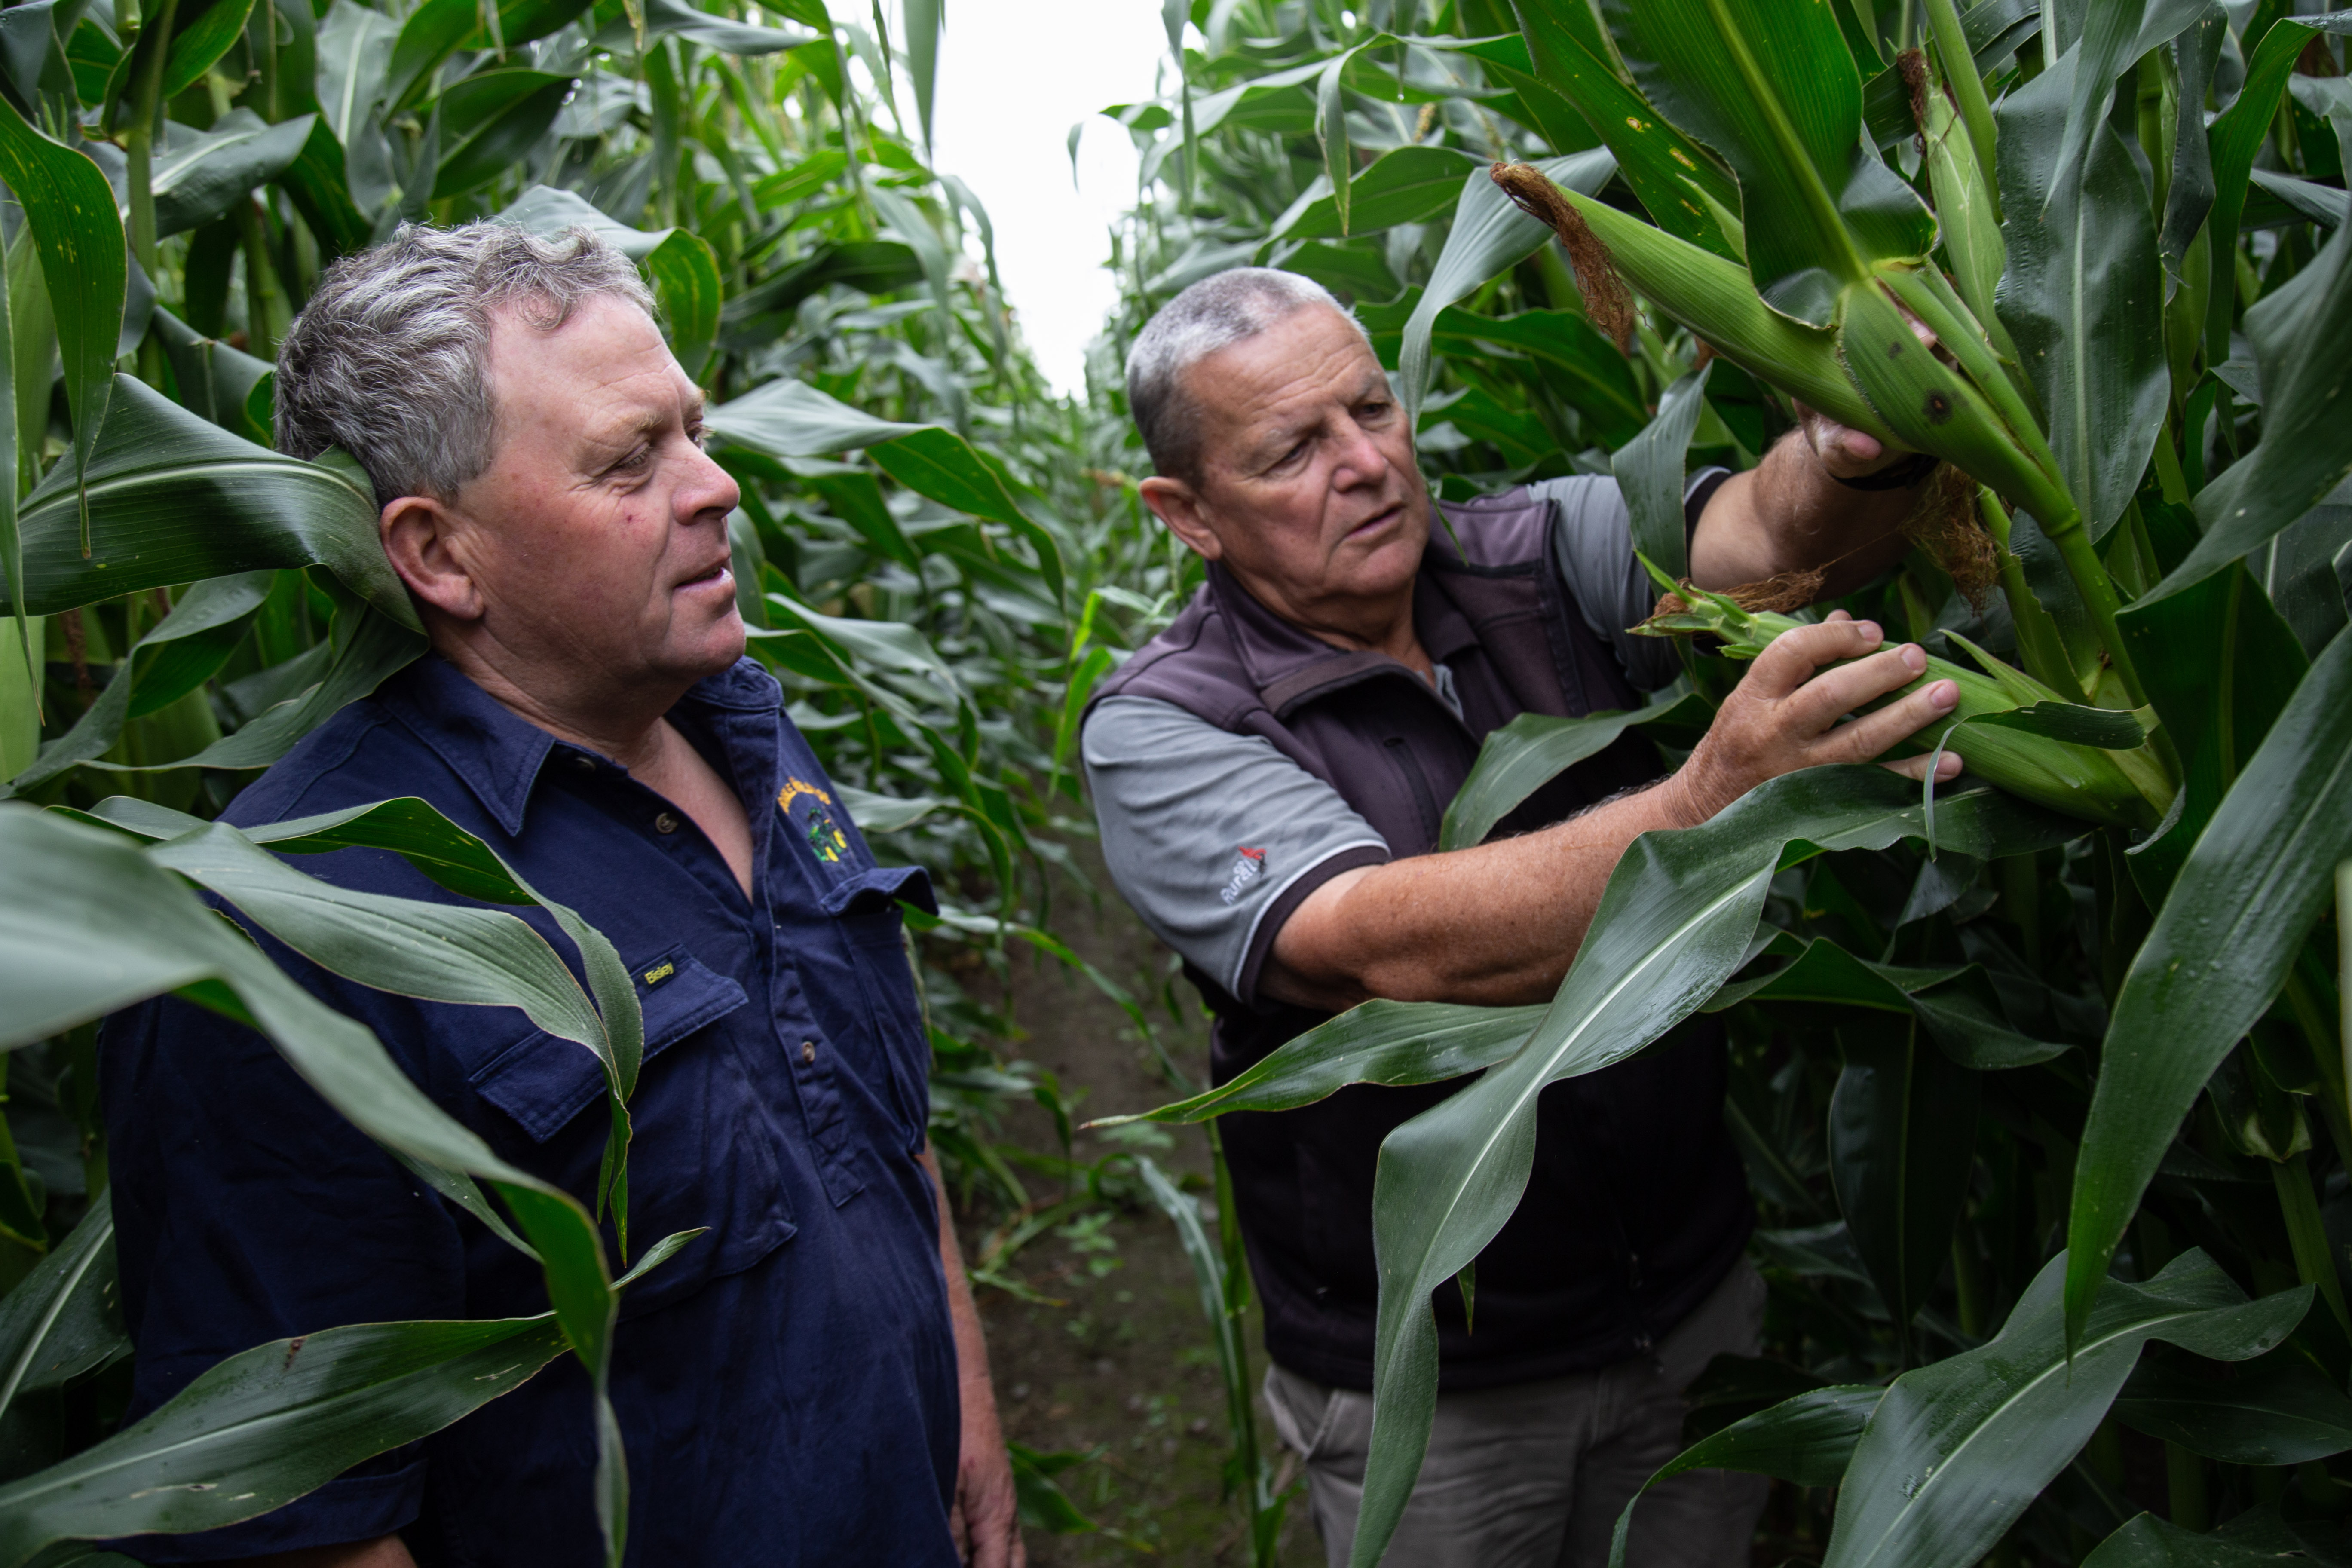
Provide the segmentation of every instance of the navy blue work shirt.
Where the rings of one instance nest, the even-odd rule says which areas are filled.
[[[691,820],[615,763],[525,723],[439,658],[427,657],[337,715],[236,798],[226,820],[251,826],[413,794],[488,843],[546,896],[572,906],[609,938],[635,973],[644,1010],[646,1062],[633,1102],[629,1226],[634,1248],[681,1228],[711,1227],[625,1295],[611,1376],[631,1480],[630,1563],[954,1565],[948,1521],[961,1436],[957,1369],[925,1143],[929,1052],[892,898],[929,899],[921,870],[879,868],[763,670],[748,659],[698,684],[668,716],[745,803],[755,852],[751,898]],[[104,1031],[102,1072],[125,1310],[137,1346],[135,1420],[221,1359],[257,1344],[352,1321],[526,1316],[548,1307],[540,1268],[438,1196],[321,1101],[253,1030],[166,997],[118,1015]],[[425,1442],[383,1457],[262,1519],[195,1536],[134,1538],[127,1549],[155,1563],[207,1561],[402,1533],[422,1564],[594,1565],[602,1554],[590,1484],[596,1458],[586,1374],[571,1355]],[[370,1026],[413,1079],[508,1160],[589,1199],[608,1128],[600,1068],[591,1051],[536,1030],[519,1010],[422,1003],[339,980],[264,937],[269,954],[328,1004]],[[291,863],[338,886],[458,903],[391,853],[352,848]],[[536,908],[520,911],[576,970],[577,951]]]

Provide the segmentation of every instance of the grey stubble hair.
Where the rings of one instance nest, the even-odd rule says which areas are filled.
[[[599,296],[623,300],[654,315],[654,300],[632,261],[583,228],[541,237],[489,218],[448,230],[404,224],[386,242],[335,262],[292,324],[277,357],[275,426],[278,449],[306,459],[338,446],[360,461],[383,503],[406,494],[446,500],[488,468],[496,454],[499,421],[488,372],[492,328],[502,311],[543,332],[558,330],[585,302]]]
[[[1263,332],[1298,311],[1319,305],[1331,309],[1363,335],[1363,327],[1324,287],[1301,275],[1265,268],[1239,268],[1214,274],[1188,286],[1151,318],[1130,348],[1125,367],[1129,410],[1158,473],[1196,486],[1201,482],[1200,412],[1186,385],[1187,373],[1202,359]]]

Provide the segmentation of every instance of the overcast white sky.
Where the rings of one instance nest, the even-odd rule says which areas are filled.
[[[1097,334],[1117,295],[1107,262],[1109,224],[1133,201],[1137,163],[1127,132],[1097,112],[1110,104],[1150,97],[1167,48],[1158,0],[947,0],[934,122],[936,168],[962,178],[990,212],[1002,280],[1040,366],[1058,391],[1083,391],[1085,344]],[[871,24],[867,0],[831,0],[835,16]],[[1074,185],[1066,140],[1072,124],[1086,121]]]

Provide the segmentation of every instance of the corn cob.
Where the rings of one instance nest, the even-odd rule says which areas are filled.
[[[2031,512],[2060,551],[2132,701],[2147,701],[2116,624],[2121,603],[2082,525],[2082,517],[2033,413],[1968,308],[1934,268],[1916,261],[1884,262],[1842,285],[1833,328],[1813,329],[1773,310],[1761,300],[1747,270],[1595,200],[1560,189],[1529,165],[1497,163],[1491,176],[1514,202],[1565,236],[1573,228],[1590,230],[1635,289],[1725,357],[1850,427],[1948,460]],[[1937,334],[1940,353],[1919,344],[1906,311]]]
[[[1987,668],[1978,671],[1930,656],[1923,673],[1899,691],[1867,706],[1869,711],[1941,679],[1955,682],[1959,699],[1954,710],[1895,749],[1895,756],[1928,752],[1948,736],[1970,770],[2005,790],[2067,815],[2115,826],[2147,828],[2158,823],[2171,791],[2164,770],[2145,743],[2132,752],[2111,752],[2007,728],[1971,725],[1951,732],[1966,720],[2067,698],[2031,677],[1969,646]],[[1730,597],[1674,582],[1650,564],[1652,574],[1680,607],[1665,607],[1634,630],[1651,636],[1709,635],[1721,640],[1723,656],[1743,661],[1753,658],[1778,636],[1807,623],[1782,614],[1748,609]]]

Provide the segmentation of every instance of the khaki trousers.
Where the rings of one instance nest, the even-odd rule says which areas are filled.
[[[1752,1266],[1743,1258],[1706,1299],[1648,1354],[1587,1373],[1439,1395],[1427,1458],[1384,1563],[1390,1568],[1604,1568],[1617,1517],[1643,1481],[1682,1450],[1683,1392],[1717,1353],[1758,1353],[1766,1288]],[[1305,1461],[1312,1513],[1331,1568],[1345,1568],[1352,1542],[1371,1426],[1370,1394],[1331,1389],[1275,1365],[1264,1384],[1277,1434]],[[1626,1568],[1730,1568],[1748,1562],[1749,1542],[1769,1484],[1763,1477],[1710,1469],[1689,1472],[1650,1490],[1634,1513]]]

